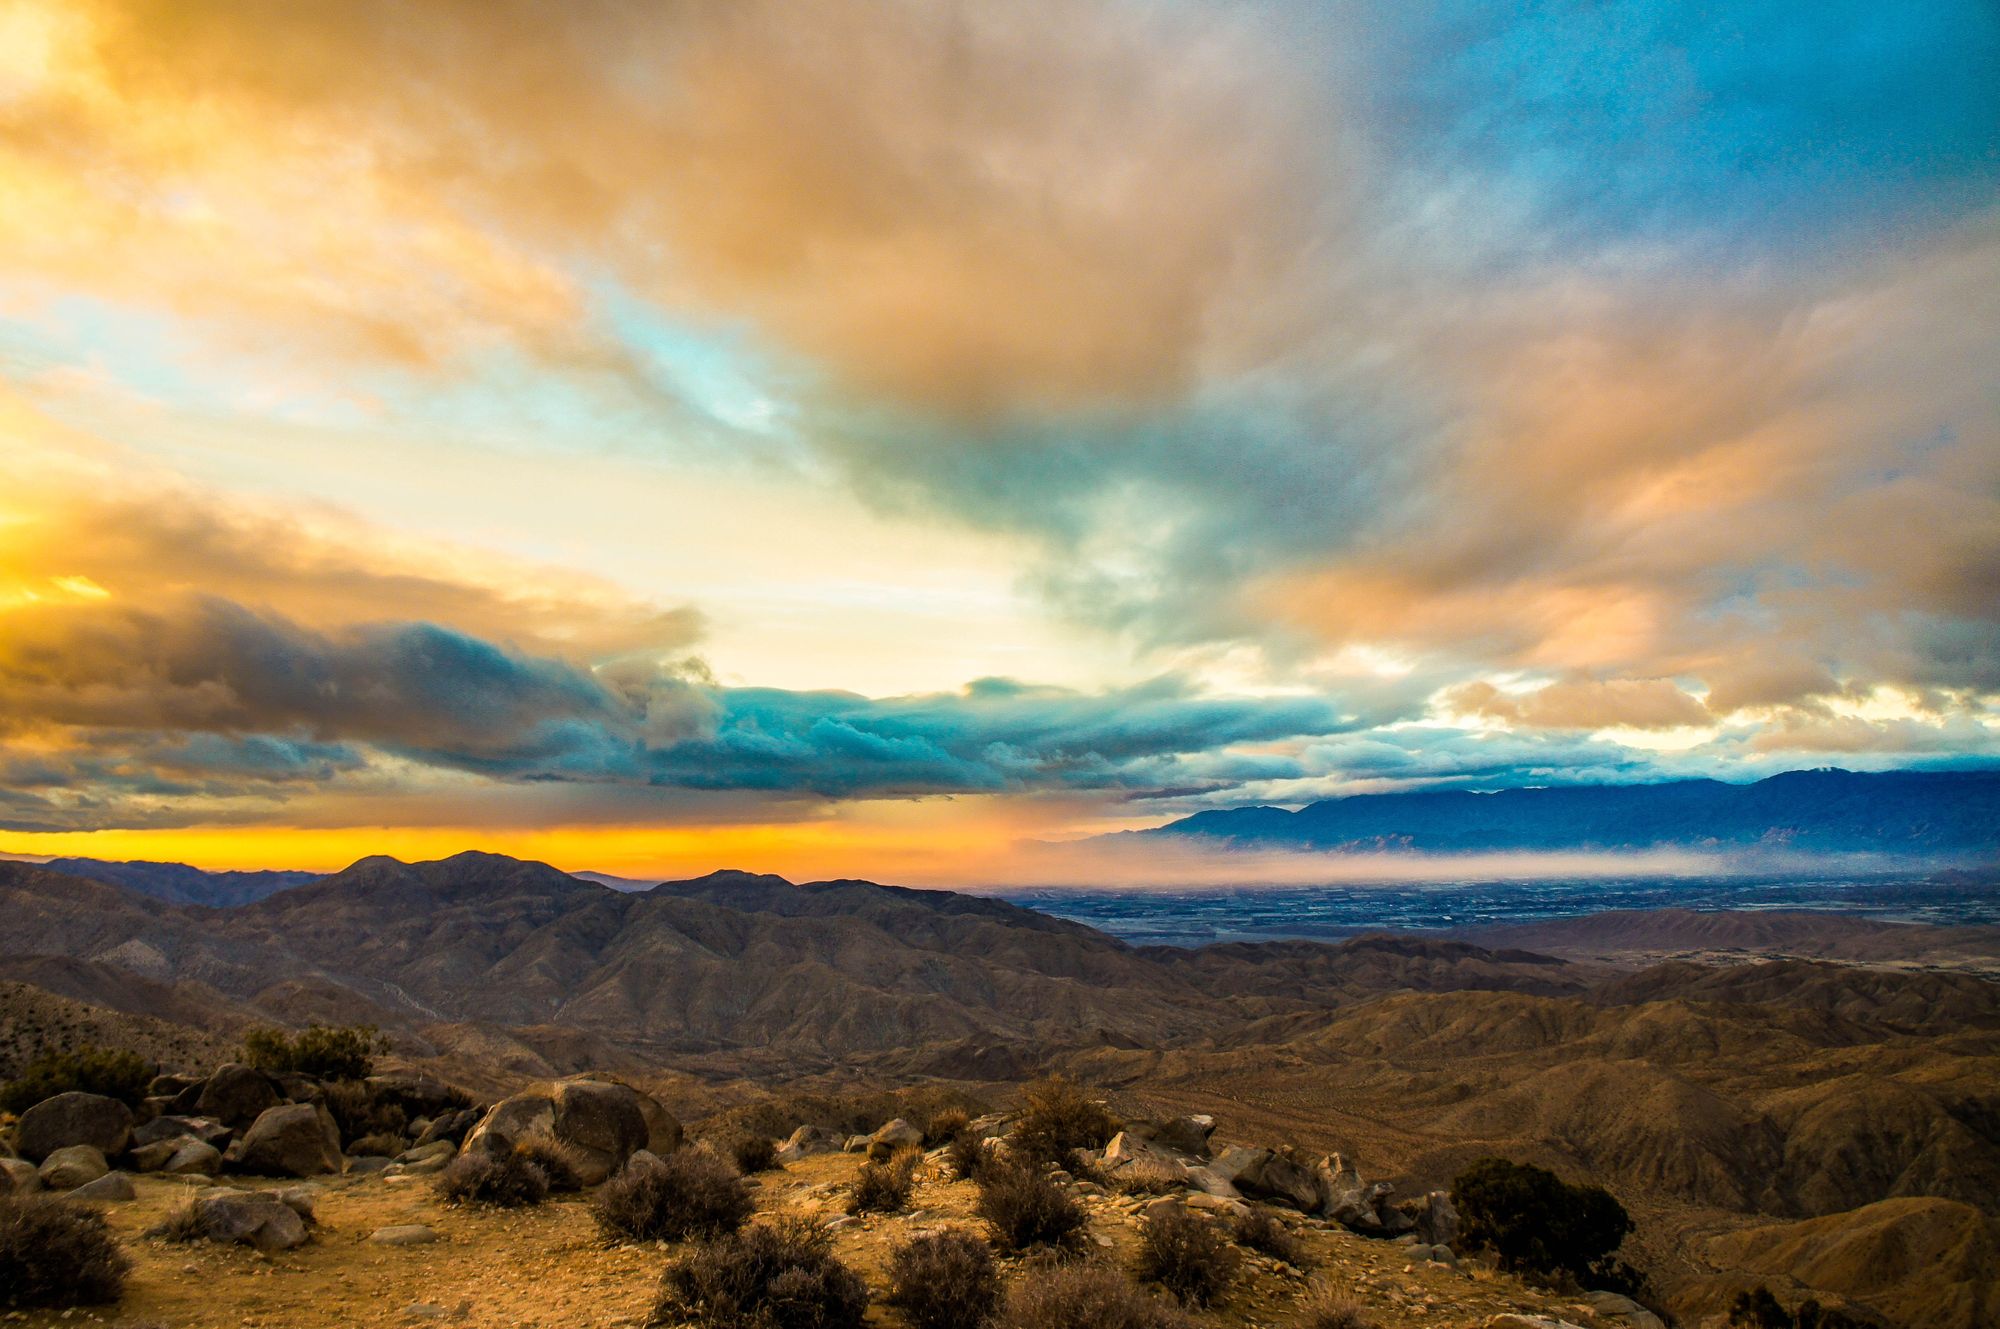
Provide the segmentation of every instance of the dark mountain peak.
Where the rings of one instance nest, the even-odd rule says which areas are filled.
[[[42,865],[48,870],[117,886],[166,902],[221,908],[247,904],[316,880],[320,874],[302,871],[263,870],[251,871],[207,871],[184,863],[137,860],[116,861],[77,857],[59,857]]]
[[[515,897],[526,895],[563,895],[604,892],[607,888],[568,875],[545,863],[479,851],[466,851],[442,859],[408,863],[387,855],[371,855],[328,877],[264,903],[268,906],[312,905],[345,898],[358,899],[393,896],[415,906],[440,904],[476,896]]]

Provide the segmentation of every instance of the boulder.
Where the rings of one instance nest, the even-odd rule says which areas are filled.
[[[1432,1244],[1449,1247],[1458,1240],[1461,1229],[1461,1221],[1448,1191],[1431,1191],[1425,1198],[1422,1211],[1416,1216],[1417,1230],[1422,1239]]]
[[[493,1106],[467,1135],[462,1149],[504,1153],[528,1138],[550,1139],[568,1147],[582,1185],[601,1184],[638,1149],[651,1149],[654,1140],[679,1142],[680,1124],[648,1097],[627,1085],[602,1078],[573,1078],[537,1083]]]
[[[885,1123],[869,1136],[866,1151],[872,1159],[880,1160],[885,1159],[902,1150],[921,1148],[924,1137],[922,1131],[906,1120],[898,1118]]]
[[[281,1104],[284,1099],[279,1087],[269,1075],[250,1066],[238,1063],[229,1063],[220,1067],[200,1086],[190,1107],[193,1112],[216,1118],[233,1129],[240,1129],[256,1121],[262,1113]],[[181,1100],[176,1100],[176,1112],[182,1111]]]
[[[193,1202],[192,1213],[196,1229],[210,1241],[247,1244],[265,1251],[290,1249],[304,1244],[307,1238],[306,1222],[295,1209],[270,1192],[213,1189],[202,1192]]]
[[[393,1160],[378,1156],[357,1156],[349,1159],[348,1174],[362,1176],[384,1172],[394,1166]]]
[[[218,1149],[204,1141],[190,1138],[185,1140],[160,1169],[163,1174],[181,1176],[216,1176],[223,1166],[223,1155]]]
[[[324,1106],[312,1104],[291,1104],[267,1108],[225,1155],[225,1162],[234,1170],[261,1175],[308,1176],[341,1172],[343,1165],[338,1127]]]
[[[663,1155],[680,1148],[685,1138],[682,1126],[676,1117],[655,1099],[605,1072],[588,1072],[570,1078],[574,1081],[601,1083],[613,1086],[627,1093],[646,1121],[648,1137],[645,1147],[656,1155]]]
[[[1241,1194],[1231,1182],[1208,1167],[1193,1167],[1186,1170],[1186,1181],[1192,1189],[1211,1196],[1233,1200],[1241,1200]]]
[[[87,1145],[108,1156],[123,1152],[131,1142],[133,1117],[126,1105],[109,1097],[72,1090],[43,1100],[22,1114],[15,1128],[15,1143],[21,1154],[32,1162],[42,1162],[53,1153],[72,1146]]]
[[[199,1139],[219,1148],[226,1146],[232,1134],[229,1127],[215,1118],[183,1115],[162,1115],[147,1122],[133,1130],[133,1144],[141,1146],[184,1137]]]
[[[1628,1296],[1610,1292],[1586,1292],[1581,1300],[1589,1305],[1600,1319],[1608,1320],[1637,1329],[1665,1329],[1664,1324],[1659,1316]]]
[[[1252,1213],[1251,1207],[1241,1200],[1197,1191],[1189,1194],[1185,1202],[1190,1209],[1217,1214],[1230,1218],[1246,1218]]]
[[[812,1155],[841,1152],[844,1142],[840,1136],[829,1130],[814,1125],[801,1125],[777,1148],[776,1157],[780,1162],[791,1163]]]
[[[42,1186],[52,1190],[69,1190],[96,1180],[109,1172],[109,1167],[102,1152],[90,1145],[75,1145],[54,1151],[43,1160],[39,1173]]]
[[[1107,1143],[1099,1164],[1107,1171],[1114,1172],[1133,1164],[1145,1164],[1150,1168],[1162,1170],[1178,1180],[1185,1180],[1188,1170],[1175,1155],[1157,1147],[1129,1131],[1121,1131]]]
[[[134,1170],[143,1173],[157,1172],[162,1169],[184,1143],[193,1137],[182,1136],[134,1147],[130,1152],[129,1163]]]
[[[1338,1153],[1321,1158],[1312,1174],[1319,1197],[1314,1211],[1358,1233],[1378,1236],[1413,1230],[1418,1226],[1416,1220],[1389,1207],[1385,1202],[1394,1189],[1387,1183],[1366,1183],[1353,1166]]]
[[[67,1198],[73,1201],[94,1202],[118,1202],[137,1199],[136,1191],[129,1177],[120,1172],[110,1172],[105,1175],[71,1190]]]
[[[273,1077],[285,1099],[294,1103],[305,1102],[317,1103],[324,1101],[325,1093],[319,1081],[299,1073],[280,1073]]]
[[[161,1074],[154,1077],[148,1087],[147,1094],[149,1098],[163,1098],[172,1099],[191,1087],[201,1083],[201,1077],[178,1074]]]
[[[1210,1140],[1216,1128],[1215,1119],[1205,1113],[1162,1120],[1136,1122],[1128,1127],[1128,1132],[1164,1150],[1179,1155],[1202,1159],[1210,1157]]]
[[[442,1171],[455,1157],[457,1150],[449,1141],[437,1141],[427,1145],[416,1146],[397,1156],[394,1161],[403,1172],[429,1173]]]
[[[435,1116],[415,1137],[414,1144],[425,1145],[440,1141],[447,1141],[456,1148],[477,1122],[480,1114],[475,1109],[458,1109]]]
[[[1284,1204],[1304,1212],[1314,1212],[1320,1204],[1320,1190],[1313,1173],[1287,1154],[1267,1150],[1231,1147],[1210,1162],[1209,1170],[1227,1180],[1242,1194]]]
[[[6,1178],[7,1184],[0,1188],[0,1193],[27,1194],[43,1189],[38,1169],[24,1160],[9,1158],[0,1160],[0,1177]]]

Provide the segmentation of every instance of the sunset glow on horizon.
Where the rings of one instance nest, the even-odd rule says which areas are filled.
[[[475,847],[640,879],[725,868],[959,885],[1034,879],[1042,847],[1218,808],[1409,788],[1756,778],[1793,768],[1994,765],[2000,749],[2000,12],[1971,0],[1901,6],[1742,4],[1723,17],[1661,0],[1531,7],[1151,0],[939,6],[915,0],[264,4],[241,0],[0,0],[0,852],[330,870],[369,853],[428,859]]]

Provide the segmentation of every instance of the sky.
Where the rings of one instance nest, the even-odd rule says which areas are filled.
[[[1228,806],[1421,787],[1755,778],[1792,768],[1983,765],[2000,759],[2000,12],[1985,0],[1795,3],[1178,0],[661,0],[0,0],[0,851],[330,869],[372,852],[423,858],[474,846],[634,877],[737,868],[959,884],[1014,874],[1029,848]]]

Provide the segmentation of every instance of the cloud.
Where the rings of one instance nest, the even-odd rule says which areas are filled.
[[[1568,679],[1521,694],[1505,693],[1490,683],[1474,681],[1447,690],[1442,700],[1445,708],[1458,714],[1504,720],[1537,728],[1594,729],[1621,727],[1646,730],[1709,725],[1713,718],[1701,702],[1667,679],[1633,680]]]

